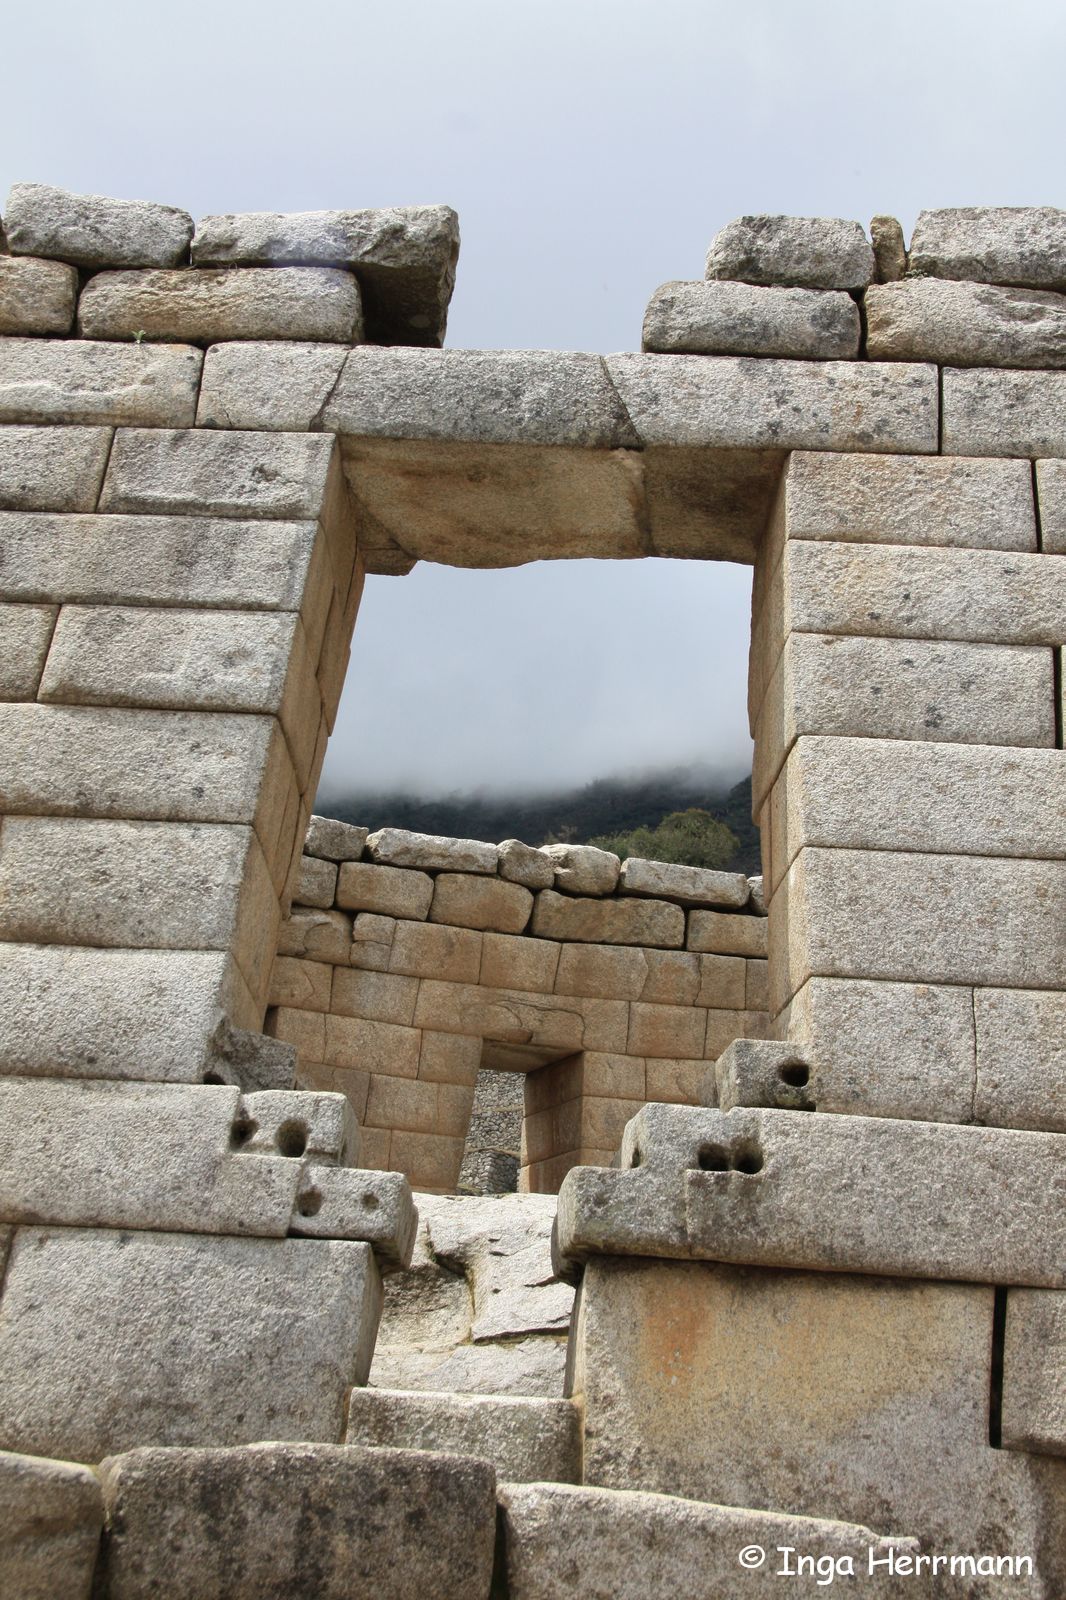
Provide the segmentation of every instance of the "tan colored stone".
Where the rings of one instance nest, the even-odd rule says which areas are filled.
[[[701,982],[699,958],[686,952],[647,950],[643,952],[647,975],[639,995],[634,997],[649,1003],[686,1007],[696,1004]]]
[[[464,1154],[463,1137],[454,1138],[434,1133],[395,1129],[390,1136],[389,1165],[406,1176],[413,1189],[447,1193],[455,1191]]]
[[[624,1051],[628,1016],[626,1003],[596,999],[570,998],[421,980],[414,1025],[441,1031],[463,1033],[514,1045],[530,1045],[549,1050],[558,1056],[585,1048],[603,1051]]]
[[[296,1049],[298,1058],[297,1073],[302,1074],[307,1063],[322,1062],[326,1052],[326,1016],[321,1012],[285,1007],[279,1007],[268,1013],[264,1027],[271,1036],[292,1045]]]
[[[713,954],[704,954],[699,957],[700,985],[695,998],[695,1004],[715,1009],[740,1010],[746,1006],[745,987],[745,971],[749,963],[742,962],[739,958]]]
[[[279,936],[279,955],[311,962],[318,962],[335,965],[348,963],[352,940],[352,919],[341,912],[303,907],[294,907],[289,916],[282,924]]]
[[[573,995],[622,1000],[634,1000],[641,998],[648,976],[647,952],[639,949],[615,948],[584,945],[562,944],[554,991],[561,995]]]
[[[573,898],[546,889],[536,896],[531,927],[534,935],[562,940],[680,948],[684,942],[684,911],[679,907],[662,901],[644,900],[617,901]]]
[[[246,339],[310,340],[351,344],[362,339],[362,315],[358,285],[352,274],[333,268],[242,268],[221,272],[192,268],[174,270],[107,271],[94,275],[80,293],[77,326],[83,338],[122,340],[142,334],[147,338],[209,343]]]
[[[393,932],[387,967],[383,970],[412,977],[427,977],[467,983],[478,983],[482,962],[483,935],[478,931],[431,923],[398,921]]]
[[[334,863],[305,856],[301,856],[299,873],[294,892],[294,900],[301,906],[329,910],[333,905],[338,883],[338,868]]]
[[[104,1519],[104,1509],[98,1477],[89,1467],[0,1451],[0,1592],[18,1600],[89,1600]]]
[[[746,969],[745,996],[744,1005],[747,1010],[759,1012],[768,1012],[770,1002],[769,993],[768,961],[749,961],[745,963]]]
[[[367,970],[388,971],[393,940],[397,926],[396,919],[367,912],[358,912],[352,920],[352,943],[347,959],[352,966]]]
[[[409,1026],[412,1022],[418,990],[418,980],[412,977],[396,976],[388,973],[339,967],[335,972],[333,982],[332,1009],[336,1014],[363,1018],[373,1021]]]
[[[366,841],[366,855],[379,864],[451,872],[467,872],[494,875],[497,864],[497,846],[478,841],[423,834],[395,828],[383,828],[369,835]]]
[[[613,893],[619,881],[620,865],[619,858],[611,853],[592,846],[557,843],[543,846],[540,852],[553,863],[555,888],[577,895],[607,895]]]
[[[13,253],[56,258],[84,267],[117,266],[178,266],[186,257],[193,230],[192,218],[182,209],[150,202],[77,194],[47,184],[15,183],[7,199],[5,223],[8,244]]]
[[[391,1076],[378,1072],[372,1076],[366,1114],[367,1125],[418,1133],[429,1133],[451,1139],[465,1139],[473,1098],[472,1086]]]
[[[481,1039],[456,1034],[435,1032],[427,1029],[422,1032],[418,1066],[418,1078],[429,1082],[450,1083],[473,1088],[477,1080],[482,1051]]]
[[[905,275],[907,264],[907,255],[902,227],[896,218],[885,215],[878,215],[871,219],[869,231],[876,264],[876,282],[883,284],[900,280]]]
[[[368,862],[344,862],[340,867],[336,896],[338,906],[347,909],[373,912],[392,917],[422,920],[428,915],[433,896],[433,880],[425,873],[406,869],[378,866]]]
[[[706,1060],[714,1060],[737,1038],[757,1036],[750,1031],[758,1026],[757,1017],[741,1009],[721,1009],[713,1008],[706,1011],[706,1032],[703,1049]]]
[[[0,508],[24,511],[86,512],[95,510],[114,431],[104,427],[0,426]]]
[[[648,1058],[645,1064],[646,1088],[646,1100],[653,1102],[663,1102],[689,1105],[699,1103],[701,1088],[706,1079],[708,1071],[707,1061],[701,1058],[696,1060],[660,1059]]]
[[[338,344],[247,340],[240,342],[213,344],[206,352],[196,417],[198,427],[298,431],[310,428],[319,417],[344,362],[346,350]]]
[[[345,1068],[355,1067],[372,1073],[415,1078],[418,1072],[420,1038],[419,1029],[367,1019],[330,1015],[325,1018],[325,1040],[319,1056],[327,1065]]]
[[[526,938],[491,932],[484,934],[479,982],[484,986],[546,993],[563,992],[557,988],[556,979],[562,947],[553,941]],[[439,976],[451,976],[442,972]]]
[[[501,877],[534,890],[553,887],[555,866],[544,853],[517,840],[504,840],[499,846],[498,872]]]
[[[764,956],[767,949],[767,921],[761,917],[731,914],[695,909],[688,916],[687,947],[694,951],[743,956]]]
[[[314,857],[338,862],[361,859],[368,830],[336,819],[312,815],[307,830],[304,846],[305,853]]]
[[[724,873],[703,868],[631,858],[622,863],[618,884],[619,893],[654,896],[674,900],[685,906],[711,906],[739,908],[747,903],[750,892],[748,883],[743,874]]]
[[[1002,1443],[1005,1448],[1066,1457],[1066,1294],[1060,1291],[1013,1289],[1007,1295],[1002,1378]]]
[[[533,904],[533,894],[520,885],[460,872],[442,872],[435,881],[429,917],[431,921],[456,926],[508,933],[521,933],[528,923]]]
[[[32,257],[4,256],[0,259],[0,335],[55,335],[69,332],[73,323],[78,284],[77,272],[71,266],[55,261]]]
[[[691,1058],[699,1054],[705,1045],[706,1019],[703,1009],[633,1002],[630,1006],[630,1022],[626,1049],[629,1054],[638,1056]]]
[[[167,347],[148,343],[126,344],[92,344],[82,340],[53,340],[0,338],[0,422],[94,424],[118,426],[192,427],[202,362],[201,353],[186,346]]]

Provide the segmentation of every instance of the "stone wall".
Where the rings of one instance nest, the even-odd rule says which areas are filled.
[[[456,1189],[480,1070],[525,1073],[525,1110],[521,1132],[521,1188],[552,1193],[572,1165],[609,1163],[628,1119],[648,1100],[696,1104],[712,1062],[735,1039],[768,1036],[766,937],[760,879],[616,856],[589,846],[554,845],[535,850],[513,840],[498,846],[385,829],[367,837],[367,830],[317,817],[310,823],[292,914],[283,925],[271,982],[267,1030],[297,1048],[299,1085],[347,1094],[362,1128],[364,1164],[401,1171],[420,1191]]]

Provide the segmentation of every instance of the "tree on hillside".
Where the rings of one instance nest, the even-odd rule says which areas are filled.
[[[655,828],[642,826],[628,833],[595,837],[589,843],[624,857],[630,856],[715,869],[722,867],[735,856],[739,841],[730,828],[703,809],[692,807],[668,814]]]

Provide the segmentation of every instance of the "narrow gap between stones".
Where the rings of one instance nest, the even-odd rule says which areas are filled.
[[[937,454],[944,455],[944,384],[943,379],[944,371],[943,367],[938,365],[937,370]]]
[[[1007,1287],[996,1286],[994,1292],[990,1370],[989,1419],[989,1446],[995,1449],[1002,1449],[1002,1397],[1005,1331],[1007,1304]]]

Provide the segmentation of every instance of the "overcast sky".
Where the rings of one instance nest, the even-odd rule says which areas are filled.
[[[898,0],[862,6],[838,0],[390,0],[182,0],[181,5],[40,0],[5,10],[0,131],[0,193],[17,178],[177,204],[192,211],[293,210],[447,201],[459,210],[463,243],[447,343],[457,347],[638,349],[643,308],[658,282],[701,275],[706,246],[719,226],[745,212],[899,217],[908,231],[923,205],[1063,203],[1065,8],[1052,0]],[[582,562],[477,574],[420,566],[410,578],[368,580],[341,716],[328,758],[324,791],[410,781],[431,790],[585,779],[665,761],[710,759],[739,772],[748,758],[743,710],[749,573],[723,564]]]

